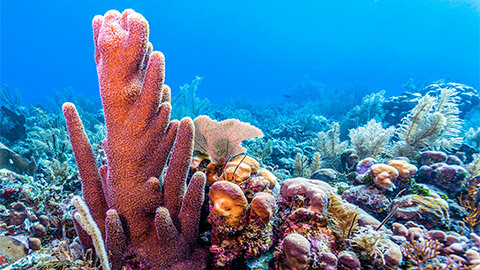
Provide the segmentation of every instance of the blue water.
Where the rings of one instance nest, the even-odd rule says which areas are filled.
[[[196,74],[205,77],[197,93],[200,97],[207,97],[214,102],[242,96],[258,99],[279,99],[306,76],[322,83],[329,89],[356,84],[368,85],[374,92],[385,88],[388,95],[399,94],[404,90],[400,87],[412,77],[418,83],[442,78],[470,85],[478,89],[480,84],[480,5],[478,0],[449,1],[445,0],[398,0],[224,1],[129,1],[63,1],[1,0],[1,73],[0,82],[21,90],[24,103],[38,102],[69,85],[85,96],[98,97],[98,86],[93,53],[91,22],[94,15],[103,14],[110,9],[132,8],[146,17],[150,25],[150,39],[156,49],[165,53],[167,61],[167,82],[176,94],[178,86],[190,82]]]

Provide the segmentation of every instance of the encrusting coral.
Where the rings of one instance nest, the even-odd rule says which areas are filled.
[[[95,47],[95,57],[104,112],[107,136],[103,143],[108,164],[98,169],[89,141],[74,105],[68,102],[62,106],[73,151],[82,181],[82,191],[84,199],[103,236],[113,269],[121,269],[129,258],[151,269],[168,269],[189,259],[196,246],[200,210],[204,195],[205,175],[197,172],[192,178],[185,192],[186,180],[193,149],[194,124],[190,118],[170,122],[170,88],[164,84],[164,56],[158,51],[152,52],[152,45],[148,41],[148,23],[141,15],[131,10],[126,10],[122,13],[113,10],[92,19]],[[88,238],[84,232],[79,232],[83,248],[90,248]],[[163,181],[160,177],[173,145],[173,150]],[[204,267],[197,264],[198,269]]]

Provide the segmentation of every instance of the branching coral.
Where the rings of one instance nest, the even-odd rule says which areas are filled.
[[[407,240],[401,248],[402,254],[416,265],[419,270],[436,269],[440,268],[434,268],[434,264],[431,264],[429,261],[433,259],[439,255],[443,245],[436,240],[429,239],[427,240],[421,238],[414,240],[413,235],[408,242]]]
[[[466,189],[466,194],[464,198],[463,193],[461,193],[458,199],[461,206],[466,208],[467,214],[463,219],[469,226],[471,231],[473,232],[473,228],[480,223],[480,201],[479,197],[480,191],[479,187],[480,183],[478,177],[474,177],[470,179]]]
[[[308,160],[308,158],[300,153],[297,153],[297,154],[294,165],[293,164],[294,170],[293,176],[296,177],[301,177],[310,178],[311,174],[320,169],[321,163],[321,156],[319,152],[315,152],[315,153],[309,165]]]
[[[203,78],[199,76],[195,76],[194,80],[190,84],[186,84],[180,87],[180,91],[172,100],[172,106],[173,108],[172,113],[172,117],[176,119],[180,119],[184,117],[188,116],[193,118],[198,116],[205,112],[208,108],[210,104],[208,99],[200,99],[196,94],[198,87],[200,83]]]
[[[462,125],[462,121],[458,116],[460,112],[458,108],[458,99],[456,89],[442,89],[440,94],[437,98],[426,94],[402,121],[401,125],[397,128],[396,134],[400,140],[394,145],[390,154],[393,156],[414,156],[418,150],[424,149],[441,150],[449,150],[457,148],[461,145],[463,139],[460,135],[460,130]]]
[[[362,159],[368,157],[379,158],[382,153],[393,135],[394,131],[394,127],[390,127],[386,129],[382,128],[382,124],[377,122],[374,120],[370,120],[366,126],[355,128],[357,129],[351,129],[349,135],[350,141],[358,156]]]
[[[338,169],[340,168],[340,156],[347,146],[347,142],[340,142],[340,132],[338,123],[333,123],[330,130],[326,132],[319,132],[316,144],[317,149],[320,151],[322,157],[329,163],[331,167]]]

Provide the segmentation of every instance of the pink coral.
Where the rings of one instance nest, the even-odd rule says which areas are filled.
[[[281,189],[281,195],[284,200],[292,202],[300,197],[303,197],[308,199],[307,205],[305,205],[305,208],[316,213],[324,214],[325,213],[329,203],[329,192],[336,193],[336,190],[325,182],[318,180],[312,180],[304,178],[299,177],[285,180],[282,184]]]
[[[121,14],[117,11],[109,11],[103,16],[96,16],[93,20],[93,27],[95,46],[95,57],[104,112],[107,136],[103,144],[108,162],[98,170],[91,147],[78,114],[73,104],[69,103],[64,104],[63,109],[74,154],[82,181],[82,190],[85,201],[89,208],[104,237],[113,269],[119,269],[124,265],[127,256],[134,256],[139,261],[150,268],[168,268],[187,259],[195,247],[201,205],[203,200],[205,177],[201,172],[194,175],[186,191],[186,178],[193,150],[193,121],[189,118],[170,122],[170,90],[164,83],[164,56],[158,51],[152,52],[152,45],[148,41],[148,23],[141,15],[131,10],[126,10]],[[173,150],[164,180],[159,179],[173,145]]]

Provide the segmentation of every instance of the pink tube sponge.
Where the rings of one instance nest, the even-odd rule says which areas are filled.
[[[201,173],[195,174],[186,190],[186,179],[192,155],[194,130],[193,121],[189,118],[170,121],[170,88],[164,84],[164,55],[158,51],[152,52],[152,46],[148,39],[149,30],[147,21],[139,14],[131,10],[125,10],[122,14],[117,11],[109,11],[103,16],[96,16],[93,20],[93,27],[95,47],[95,58],[104,113],[107,136],[103,143],[108,164],[98,170],[89,143],[74,104],[66,103],[63,107],[73,151],[82,180],[82,190],[86,203],[100,228],[106,243],[113,269],[119,269],[125,264],[126,257],[133,257],[150,269],[166,269],[186,260],[195,247],[200,210],[203,199],[205,176]],[[164,179],[160,178],[170,152],[170,160]]]

